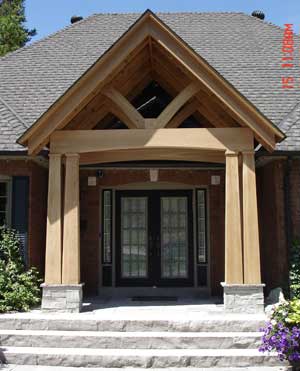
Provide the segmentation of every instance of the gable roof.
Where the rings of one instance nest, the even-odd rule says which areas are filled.
[[[282,90],[281,85],[282,70],[280,64],[283,29],[242,13],[158,13],[158,16],[192,48],[203,57],[226,79],[234,86],[267,117],[279,127],[281,122],[300,99],[300,89]],[[88,18],[33,44],[18,50],[0,59],[0,73],[1,79],[0,94],[22,119],[28,128],[79,78],[142,14],[98,14]]]

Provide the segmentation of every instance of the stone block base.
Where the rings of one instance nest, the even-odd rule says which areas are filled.
[[[224,307],[226,311],[234,313],[250,313],[248,314],[260,313],[264,311],[264,296],[263,292],[264,284],[255,284],[251,285],[245,284],[232,284],[220,283],[223,287],[224,293]]]
[[[73,285],[63,285],[65,284],[49,285],[44,283],[41,285],[42,289],[42,310],[49,312],[64,312],[77,313],[81,311],[82,305],[82,290],[83,284]]]

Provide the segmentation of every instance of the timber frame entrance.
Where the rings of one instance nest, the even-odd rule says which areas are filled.
[[[46,113],[20,138],[19,143],[28,146],[28,154],[36,154],[47,145],[49,152],[49,177],[45,283],[49,285],[75,285],[80,283],[79,176],[79,166],[84,164],[144,160],[177,160],[220,163],[226,163],[225,258],[225,284],[261,284],[254,149],[259,143],[269,150],[273,150],[277,142],[284,138],[283,133],[277,128],[201,57],[151,12],[147,11]],[[144,117],[133,103],[133,99],[152,80],[158,81],[174,98],[157,117]],[[191,115],[197,117],[199,124],[193,128],[181,128],[181,123]],[[130,130],[111,128],[109,118],[112,113]],[[62,164],[65,168],[63,214],[62,209]]]

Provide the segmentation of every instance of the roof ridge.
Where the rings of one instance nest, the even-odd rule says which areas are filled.
[[[298,110],[300,107],[300,102],[297,102],[294,106],[288,113],[281,121],[278,125],[278,126],[285,134],[289,132],[289,130],[293,127],[297,120],[291,120],[289,124],[289,118],[295,114]],[[283,125],[287,123],[288,124],[285,129],[285,126]]]
[[[93,18],[96,18],[101,15],[134,15],[139,16],[146,12],[146,11],[150,11],[157,15],[174,14],[174,15],[179,14],[185,15],[188,14],[190,15],[195,14],[199,15],[208,14],[216,15],[217,14],[222,14],[243,15],[247,17],[280,30],[283,30],[283,28],[270,22],[267,22],[244,12],[232,11],[209,12],[211,11],[204,12],[192,11],[187,11],[179,12],[181,11],[167,12],[155,12],[150,9],[147,9],[143,12],[104,12],[94,13],[73,24],[69,24],[62,28],[42,38],[24,46],[14,51],[8,53],[4,56],[0,58],[0,63],[5,60],[23,51],[23,50],[27,50],[56,36],[60,34],[69,29],[74,28],[85,23],[89,21]]]
[[[15,116],[23,126],[25,130],[26,129],[28,128],[24,121],[19,114],[17,114],[15,110],[0,96],[0,102]]]
[[[254,19],[256,21],[264,24],[273,28],[275,28],[281,30],[281,31],[285,29],[284,28],[269,21],[263,20],[265,19],[260,19],[257,17],[255,17],[247,13],[242,12],[241,14],[244,15],[248,18]],[[295,36],[300,36],[296,34],[295,34]]]
[[[229,12],[223,11],[217,12],[216,10],[215,12],[209,11],[204,12],[194,11],[165,11],[167,12],[161,11],[156,12],[149,9],[144,10],[146,11],[136,12],[100,12],[94,13],[90,16],[105,15],[141,15],[147,11],[147,10],[150,11],[155,14],[245,14],[244,12],[232,11],[227,11]]]

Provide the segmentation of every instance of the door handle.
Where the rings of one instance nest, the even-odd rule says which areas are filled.
[[[148,251],[149,257],[152,257],[153,245],[153,238],[151,234],[150,233],[148,240]]]
[[[158,234],[156,237],[156,246],[157,256],[160,257],[161,249],[160,238]]]

